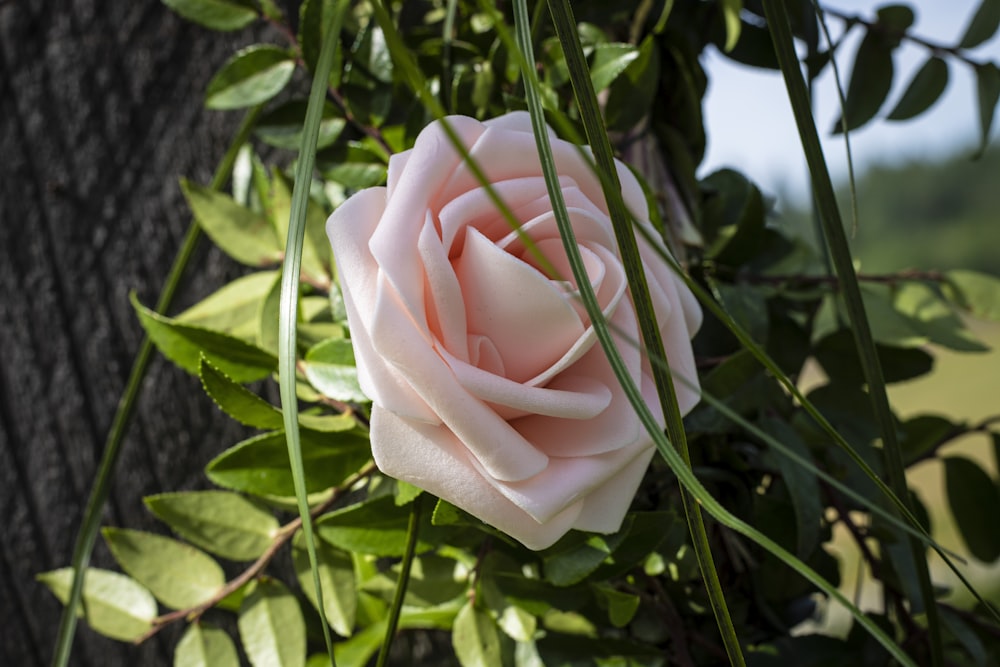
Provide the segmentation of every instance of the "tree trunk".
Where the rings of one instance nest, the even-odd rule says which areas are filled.
[[[213,73],[239,45],[251,43],[252,34],[220,35],[181,20],[159,2],[100,2],[93,0],[0,0],[0,516],[4,517],[0,547],[0,665],[25,666],[49,664],[62,605],[34,578],[38,572],[67,566],[108,428],[143,334],[127,297],[132,289],[147,306],[153,304],[190,220],[176,181],[182,174],[205,184],[240,121],[240,114],[202,110],[202,92]],[[106,524],[160,531],[140,500],[146,494],[204,486],[202,468],[211,457],[244,435],[238,426],[215,409],[193,379],[157,356],[150,368],[135,419],[124,442],[104,520]],[[105,639],[80,624],[71,665],[168,665],[179,627],[138,648]],[[178,305],[189,304],[234,277],[239,269],[212,248],[198,254]],[[113,567],[105,546],[99,542],[92,565]]]

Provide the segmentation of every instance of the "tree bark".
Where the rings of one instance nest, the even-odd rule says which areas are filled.
[[[254,40],[252,32],[217,34],[181,20],[159,2],[100,2],[96,0],[0,0],[0,518],[0,665],[45,665],[50,661],[62,606],[34,577],[40,572],[67,566],[108,429],[143,334],[127,298],[134,289],[143,303],[153,305],[190,219],[176,180],[183,175],[205,184],[240,121],[240,112],[208,112],[200,105],[206,82],[231,53]],[[202,467],[217,453],[244,436],[240,427],[216,410],[193,379],[157,356],[145,381],[137,414],[124,443],[104,518],[105,524],[162,531],[142,505],[142,495],[205,486]],[[80,624],[71,665],[168,665],[179,627],[138,648],[106,639]],[[212,248],[198,255],[178,305],[191,303],[236,276],[240,269]],[[114,567],[106,549],[99,541],[92,565]]]

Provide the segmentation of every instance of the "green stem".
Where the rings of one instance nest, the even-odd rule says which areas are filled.
[[[646,349],[648,358],[662,359],[663,364],[651,365],[662,411],[664,415],[669,439],[690,469],[691,463],[684,428],[668,363],[650,296],[644,269],[631,223],[631,217],[623,201],[610,143],[600,115],[598,102],[588,71],[572,10],[567,0],[551,0],[549,4],[556,32],[562,44],[569,72],[589,143],[592,148],[604,190]],[[715,565],[701,509],[688,492],[681,487],[681,496],[692,541],[716,620],[731,664],[744,666],[745,662]],[[529,64],[534,56],[522,45]],[[516,12],[522,3],[514,3]]]
[[[377,661],[376,667],[386,667],[390,651],[397,630],[402,607],[409,581],[416,549],[420,518],[422,509],[423,494],[419,494],[413,501],[407,529],[407,541],[390,611],[387,620],[386,630]]]
[[[768,25],[770,29],[812,178],[812,184],[829,250],[837,273],[876,418],[878,422],[882,439],[882,449],[891,488],[903,505],[911,506],[901,451],[896,436],[896,428],[886,392],[883,374],[874,343],[833,188],[813,119],[794,44],[786,6],[779,0],[764,0],[763,4]],[[926,614],[931,653],[931,664],[938,667],[943,664],[943,646],[937,609],[927,563],[922,544],[911,537],[906,537],[917,574],[922,600],[918,601]]]
[[[66,667],[70,658],[77,621],[76,610],[80,604],[85,571],[90,560],[100,523],[101,513],[109,492],[111,481],[124,437],[127,432],[153,351],[153,343],[146,334],[140,345],[106,439],[102,456],[83,517],[81,528],[74,546],[72,565],[74,575],[69,596],[61,617],[52,665],[56,667]],[[201,228],[193,221],[187,231],[169,272],[155,308],[156,313],[164,313],[169,309],[180,282],[201,237]],[[249,111],[213,176],[209,188],[215,191],[220,190],[230,177],[239,149],[247,140],[263,108],[259,105]]]

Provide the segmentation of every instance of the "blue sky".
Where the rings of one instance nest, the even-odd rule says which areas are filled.
[[[739,66],[713,50],[704,61],[711,82],[704,106],[709,137],[706,158],[700,171],[703,175],[725,166],[738,169],[757,182],[765,192],[801,198],[806,194],[807,176],[797,134],[780,73]],[[975,83],[970,67],[951,59],[949,85],[942,97],[926,114],[907,122],[890,122],[878,119],[851,134],[856,169],[862,172],[868,165],[931,158],[973,148],[978,139],[979,125]],[[936,43],[953,44],[959,41],[980,0],[909,0],[917,18],[911,32]],[[835,180],[846,179],[846,162],[843,139],[827,133],[840,114],[831,68],[827,67],[818,84],[815,109],[827,159]],[[893,88],[880,116],[889,111],[927,55],[927,50],[905,42],[896,53],[896,73]],[[827,0],[823,5],[873,18],[877,7],[885,3],[868,0]],[[856,27],[847,48],[838,49],[841,72],[846,87],[858,41],[864,32]],[[995,37],[969,53],[978,60],[1000,62],[1000,38]],[[993,143],[1000,141],[1000,118],[994,120]],[[841,21],[831,18],[829,24],[835,34],[841,30]]]

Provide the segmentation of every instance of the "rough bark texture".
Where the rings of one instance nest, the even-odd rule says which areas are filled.
[[[34,578],[38,572],[67,566],[102,446],[142,334],[127,298],[133,288],[144,303],[153,304],[190,218],[176,181],[182,174],[205,184],[240,120],[240,114],[203,111],[201,93],[214,72],[238,46],[252,42],[252,34],[220,35],[181,20],[158,2],[101,2],[93,0],[0,0],[0,518],[0,665],[20,666],[49,664],[62,605]],[[152,530],[156,524],[140,503],[145,494],[203,486],[202,466],[216,453],[242,436],[240,428],[214,409],[193,379],[157,357],[147,376],[138,412],[125,442],[105,515],[105,524]],[[177,630],[137,648],[108,640],[80,625],[72,665],[168,665]],[[200,253],[179,300],[188,304],[235,276],[238,268],[213,249]],[[112,561],[100,543],[93,564],[108,567]]]

